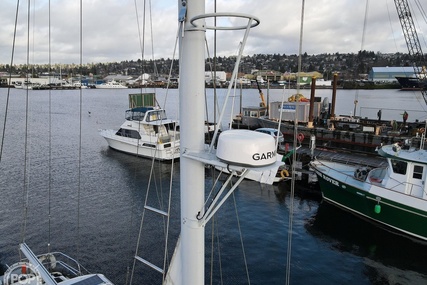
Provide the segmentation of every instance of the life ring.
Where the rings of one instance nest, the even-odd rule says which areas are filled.
[[[304,135],[301,133],[300,132],[297,136],[298,141],[301,143],[304,139]]]
[[[289,173],[286,169],[282,169],[284,170],[281,170],[280,174],[283,179],[289,177]]]
[[[422,135],[425,131],[425,128],[420,128],[419,131]]]

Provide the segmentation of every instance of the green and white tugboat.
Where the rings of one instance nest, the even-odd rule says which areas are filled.
[[[411,146],[411,141],[383,146],[378,150],[378,154],[386,159],[387,163],[385,167],[374,168],[346,163],[314,158],[310,165],[317,174],[323,198],[327,201],[361,216],[416,238],[427,241],[427,184],[425,183],[427,174],[427,152],[424,148],[425,134],[422,134],[421,141],[418,147]]]

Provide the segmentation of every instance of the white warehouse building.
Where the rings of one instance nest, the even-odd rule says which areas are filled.
[[[396,78],[394,77],[410,77],[414,75],[414,67],[410,66],[406,67],[372,67],[372,68],[368,75],[368,79],[369,81],[386,82],[397,82]]]

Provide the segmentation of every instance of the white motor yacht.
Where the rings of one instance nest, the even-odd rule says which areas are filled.
[[[148,158],[153,158],[164,161],[171,160],[175,158],[179,158],[180,153],[179,146],[180,146],[179,133],[176,129],[177,122],[166,117],[166,113],[164,109],[152,107],[136,107],[126,111],[125,121],[121,126],[119,130],[111,130],[106,129],[100,130],[100,135],[106,139],[110,147],[116,150]]]

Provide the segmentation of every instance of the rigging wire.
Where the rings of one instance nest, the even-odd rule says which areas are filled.
[[[136,245],[134,257],[138,255],[138,251],[141,241],[142,231],[144,220],[146,210],[145,207],[143,209],[143,211],[141,217],[139,230]],[[147,191],[144,202],[144,206],[146,205],[147,205],[148,195],[148,194],[150,187],[152,178],[153,166],[151,166],[149,179],[147,187]],[[136,258],[133,258],[133,263],[130,276],[129,284],[133,284],[133,280],[136,264]]]
[[[182,25],[182,23],[178,24],[180,25],[178,29],[177,28],[177,33],[175,39],[175,43],[173,51],[173,55],[171,60],[171,64],[169,69],[167,81],[166,88],[165,96],[163,106],[166,106],[167,98],[168,100],[169,89],[171,82],[171,78],[173,70],[174,63],[178,40],[181,33],[183,23]]]
[[[238,73],[237,71],[234,75],[234,76],[231,81],[234,82],[233,87],[232,104],[231,102],[230,120],[228,124],[229,125],[228,129],[231,129],[232,127],[234,110],[235,102],[235,100],[237,96],[236,94],[237,90],[237,86],[238,82],[237,81]],[[239,42],[238,49],[239,51],[242,47],[242,42]]]
[[[20,1],[18,0],[17,3],[15,15],[15,19],[13,37],[12,44],[11,59],[9,69],[9,86],[7,90],[6,102],[5,107],[3,126],[0,148],[0,162],[1,162],[3,154],[4,141],[7,122],[7,118],[9,106],[10,96],[10,85],[12,81],[12,73],[14,58],[15,44],[16,42],[17,24],[19,12],[19,5]]]
[[[147,12],[147,4],[148,6],[148,21],[150,24],[149,29],[150,27],[151,53],[153,65],[153,73],[156,78],[159,74],[154,56],[154,35],[153,28],[152,11],[151,0],[148,1],[148,3],[144,0],[143,2],[142,33],[141,30],[140,18],[138,10],[137,0],[134,0],[135,11],[138,31],[138,35],[141,55],[141,76],[140,74],[141,80],[141,90],[147,87],[143,87],[146,83],[144,85],[145,65],[144,67],[145,59],[145,43]],[[159,105],[157,101],[155,102]]]
[[[216,232],[216,236],[218,248],[217,250],[218,250],[219,268],[220,280],[220,284],[223,284],[223,280],[222,263],[222,259],[220,243],[220,237],[218,229]],[[216,219],[216,224],[218,224],[218,222]],[[216,226],[217,228],[219,227],[217,226]],[[213,283],[213,280],[212,281]]]
[[[168,215],[166,220],[165,237],[164,263],[163,266],[164,271],[163,276],[163,280],[165,280],[166,274],[166,270],[168,263],[169,265],[168,250],[169,231],[170,223],[170,219],[171,203],[172,199],[173,179],[175,163],[175,158],[173,158],[172,161],[170,177],[169,188],[168,207],[167,211]]]
[[[418,92],[414,92],[415,94],[414,96],[419,104],[420,107],[425,111],[426,111],[426,107],[425,100],[421,98],[423,96],[417,96]],[[392,22],[388,5],[387,4],[387,8],[389,19],[390,25],[392,32],[393,37],[395,45],[396,51],[398,51],[396,38],[394,36],[394,32],[392,26]],[[424,20],[426,20],[425,15],[425,13],[422,8],[421,4],[419,5],[417,3],[417,6],[419,6],[421,12],[423,15]],[[409,76],[407,73],[406,76]],[[386,0],[386,4],[388,3]],[[425,39],[424,42],[425,44]]]
[[[28,188],[29,186],[29,180],[28,167],[29,163],[28,152],[29,138],[28,140],[29,134],[29,91],[27,87],[26,91],[25,116],[25,127],[24,150],[24,171],[23,180],[24,184],[23,193],[23,222],[22,227],[21,238],[22,242],[25,242],[28,216],[29,194]],[[27,10],[28,10],[27,19],[27,40],[26,61],[27,67],[26,71],[27,71],[26,77],[28,83],[29,74],[28,69],[30,61],[29,59],[30,41],[30,2],[32,1],[28,1],[28,5]]]
[[[420,1],[418,0],[416,2],[416,4],[419,8],[419,10],[423,18],[425,23],[427,23],[427,15]]]
[[[361,43],[361,47],[359,53],[360,55],[360,57],[363,50],[364,46],[365,37],[367,25],[367,20],[369,4],[369,0],[366,0],[365,8],[364,21],[363,26]],[[353,116],[356,116],[356,110],[358,102],[359,93],[358,89],[356,89],[354,103],[354,107]]]
[[[146,1],[144,0],[143,3],[143,10],[142,29],[142,33],[141,30],[140,18],[138,10],[137,0],[134,0],[134,4],[136,17],[138,33],[139,44],[141,56],[141,64],[140,62],[141,73],[140,78],[141,76],[141,93],[143,88],[142,86],[144,75],[144,65],[145,45],[145,20],[146,10],[145,12],[146,6]],[[138,144],[139,146],[139,142],[138,140]]]
[[[389,8],[388,3],[388,1],[386,1],[387,14],[388,14],[389,21],[391,32],[393,36],[394,43],[396,51],[398,51],[398,48],[396,38],[394,36],[394,29],[393,29],[391,17]]]
[[[141,82],[142,84],[144,69],[144,51],[145,43],[144,45],[145,37],[145,33],[141,33],[141,29],[140,18],[138,10],[137,0],[134,0],[134,3],[136,18],[138,35],[139,45],[141,56],[141,61],[140,65],[141,71]],[[141,218],[139,231],[135,250],[133,256],[137,256],[140,241],[142,232],[142,227],[144,219],[145,213],[145,207],[144,209]],[[130,277],[126,273],[126,284],[132,284],[133,280],[136,263],[136,259],[133,258],[132,268],[130,272]],[[144,14],[143,23],[143,29],[145,29],[145,0],[143,2],[143,16]],[[153,169],[153,165],[151,168],[149,181],[148,182],[147,193],[151,183],[152,174]],[[139,149],[140,139],[137,139],[137,145],[136,158],[139,154]],[[146,205],[147,201],[148,194],[146,194],[146,197],[144,205]],[[129,229],[129,239],[131,239],[131,232]],[[131,222],[133,219],[133,215],[131,210]],[[138,124],[138,133],[140,130],[140,124]],[[128,272],[130,267],[128,264],[127,268]],[[136,177],[136,167],[134,174]],[[141,91],[142,93],[142,86]]]
[[[422,5],[419,0],[418,0],[416,1],[415,1],[418,8],[423,19],[426,24],[427,24],[427,15]]]
[[[419,0],[416,0],[414,1],[417,7],[419,12],[420,12],[421,16],[423,19],[426,24],[427,22],[427,17],[426,12],[425,12],[423,7],[422,6],[422,5]],[[413,10],[415,10],[412,7],[410,8]],[[412,6],[410,3],[408,4]],[[414,17],[416,16],[414,15],[413,15]]]
[[[421,16],[425,23],[427,23],[427,17],[425,12],[420,2],[418,1],[414,1],[417,7],[419,12],[420,12]],[[411,14],[415,20],[416,23],[419,31],[423,31],[422,30],[415,13],[411,13]],[[418,37],[422,36],[421,37],[424,43],[424,46],[427,46],[425,37],[423,37],[423,33],[417,33],[420,34]],[[413,11],[415,11],[415,9],[413,9],[412,5],[409,1],[408,5],[412,8],[409,8]]]
[[[208,43],[207,38],[205,33],[205,42],[207,53],[207,57],[208,65],[210,69],[213,86],[214,96],[213,113],[214,131],[218,127],[217,122],[217,106],[218,102],[217,97],[216,78],[217,64],[217,32],[218,31],[214,30],[213,55],[213,62],[210,61],[211,57]],[[210,271],[210,284],[213,285],[214,261],[215,243],[217,246],[218,260],[219,266],[220,284],[223,284],[222,275],[222,266],[220,244],[220,237],[218,227],[218,223],[215,216],[212,217],[211,232],[211,248]],[[211,174],[215,181],[212,187],[207,199],[205,201],[208,201],[211,194],[212,194],[215,187],[222,172],[217,176],[216,173],[215,168],[211,167]],[[209,129],[209,118],[207,93],[205,88],[205,102],[207,125]],[[214,0],[213,7],[215,14],[217,11],[217,2],[218,1]],[[214,26],[216,26],[216,17],[214,17]],[[212,139],[211,134],[209,131],[209,139]]]
[[[229,96],[230,98],[231,88],[234,88],[234,94],[236,91],[236,83],[237,73],[243,51],[253,19],[248,19],[248,23],[245,32],[243,40],[239,43],[236,61],[235,66],[233,71],[225,100],[224,99],[222,110],[219,115],[218,124],[221,124],[223,117],[225,114],[225,109]],[[248,282],[250,285],[250,280],[247,262],[244,247],[237,209],[236,205],[235,205],[237,220],[238,218],[238,225],[240,236],[244,261]],[[219,208],[221,205],[227,198],[231,194],[233,193],[234,203],[236,203],[234,196],[234,187],[233,185],[221,202],[215,207]],[[219,130],[215,128],[213,139],[210,144],[210,150],[212,150],[215,141]],[[216,181],[212,187],[207,199],[205,201],[204,208],[206,208],[206,205],[220,176],[219,174]],[[213,281],[212,279],[213,269],[213,254],[212,252],[211,261],[211,285]],[[214,196],[212,202],[216,200],[221,193],[217,192]],[[222,277],[221,258],[220,261],[220,271],[221,285],[222,283]],[[206,210],[203,215],[204,219],[209,221],[209,216],[213,214],[209,214],[206,219]],[[232,182],[231,181],[231,177],[236,173],[231,172],[228,181]],[[216,86],[216,76],[213,77],[214,86]],[[212,225],[212,231],[216,231],[214,225]],[[233,106],[234,103],[235,93],[233,97]],[[211,209],[211,206],[207,207]],[[214,74],[216,74],[214,69]],[[217,123],[215,119],[215,124]],[[212,243],[214,242],[212,238]],[[216,20],[216,17],[213,18]],[[215,93],[216,95],[216,88]],[[231,128],[231,121],[230,126]],[[213,249],[213,243],[212,246]]]
[[[388,5],[388,1],[386,1],[387,12],[389,20],[390,25],[391,33],[393,36],[393,37],[395,48],[397,52],[399,51],[398,48],[397,42],[394,32],[390,10]],[[416,94],[414,95],[421,108],[425,111],[426,111],[426,105],[424,99],[420,98],[423,96],[417,96],[417,93],[419,92],[413,92]],[[406,76],[409,76],[411,74],[406,74]],[[420,7],[420,12],[422,9],[422,7]],[[398,110],[400,110],[399,108]]]
[[[207,57],[207,64],[209,67],[212,80],[213,84],[214,92],[214,125],[216,128],[216,99],[217,95],[216,82],[215,80],[216,76],[216,71],[214,66],[215,65],[211,63],[210,58],[210,52],[207,39],[205,34],[205,42]],[[208,126],[209,119],[208,104],[206,88],[205,89],[205,109],[207,124]]]
[[[211,246],[211,251],[210,268],[210,284],[212,285],[213,283],[213,268],[214,262],[213,264],[214,256],[214,249],[215,241],[214,243],[215,237],[216,228],[215,226],[216,222],[215,215],[212,219],[211,230],[211,241],[212,239]]]
[[[217,127],[217,110],[218,106],[217,97],[217,75],[216,77],[217,71],[217,31],[215,28],[213,31],[213,52],[212,63],[210,53],[207,37],[205,32],[205,42],[207,53],[207,63],[209,67],[211,75],[211,79],[212,83],[214,99],[213,109],[213,113],[214,131]],[[207,95],[206,88],[205,91],[205,102],[207,126],[209,127],[209,117]],[[217,4],[216,0],[215,0],[213,4],[213,9],[215,14],[217,11]],[[215,27],[217,22],[217,17],[213,17]],[[210,131],[209,134],[210,137]],[[211,137],[208,138],[211,139]]]
[[[177,46],[178,46],[179,35],[182,33],[183,33],[183,23],[179,23],[175,39],[175,42],[173,50],[173,54],[172,56],[171,63],[168,74],[167,79],[166,89],[165,96],[163,103],[163,106],[166,106],[166,103],[168,99],[170,85],[171,83],[171,77],[172,75],[175,58]],[[158,105],[162,106],[161,104]]]
[[[51,250],[51,201],[52,179],[52,102],[51,89],[49,89],[48,94],[49,100],[48,98],[49,104],[48,108],[49,110],[49,133],[48,143],[49,149],[49,159],[48,157],[49,162],[48,185],[48,243],[47,245],[49,254]],[[48,5],[48,57],[49,79],[49,84],[51,79],[51,0],[49,0]]]
[[[81,172],[82,162],[82,116],[83,94],[83,90],[80,86],[79,95],[79,132],[78,155],[78,177],[77,200],[77,238],[76,242],[77,250],[77,258],[80,259],[80,211],[81,189],[81,178],[82,170]],[[82,28],[83,16],[83,5],[82,0],[80,0],[79,10],[79,23],[80,27],[79,34],[79,43],[80,71],[80,75],[82,70],[82,36],[83,32]]]
[[[415,92],[415,97],[419,103],[419,104],[424,111],[426,110],[426,99],[421,100],[421,97],[424,97],[421,91],[421,95],[420,92]],[[421,3],[417,0],[414,1],[418,9],[419,13],[420,11],[421,16],[425,23],[427,23],[427,17]],[[418,41],[420,41],[420,36],[424,43],[424,46],[427,47],[426,39],[425,38],[423,33],[417,33],[418,39],[419,37]],[[422,31],[421,27],[419,23],[415,13],[411,13],[418,27],[418,31]],[[424,62],[415,62],[414,65],[422,65],[426,64],[425,60],[425,56],[424,58]],[[411,11],[415,11],[412,6],[411,2],[407,2],[410,7]],[[419,66],[420,69],[425,71],[425,66]],[[421,42],[420,44],[420,48],[422,51]]]
[[[160,76],[158,71],[157,66],[154,55],[154,35],[153,28],[152,11],[151,0],[149,0],[149,14],[150,32],[151,38],[150,36],[151,42],[151,52],[153,64],[153,72],[156,77]]]
[[[214,32],[214,67],[214,71],[215,75],[213,83],[214,93],[214,108],[213,112],[214,116],[214,131],[217,127],[217,122],[216,118],[217,114],[217,94],[216,81],[217,61],[217,33],[216,29],[212,32]],[[214,0],[214,13],[218,12],[217,11],[217,2],[218,1]],[[218,18],[214,17],[214,26],[218,25],[217,24],[217,19]]]
[[[243,239],[242,230],[241,231],[240,221],[238,213],[237,205],[234,191],[233,193],[233,199],[235,212],[237,220],[238,230],[240,238],[240,242],[241,244],[244,262],[247,279],[249,285],[251,284],[250,279],[249,273],[247,260],[245,250]]]
[[[293,207],[295,192],[295,174],[296,150],[293,153],[293,162],[291,168],[292,175],[291,188],[290,198],[289,213],[288,238],[287,243],[287,253],[286,272],[285,276],[286,280],[286,284],[290,284],[291,268],[292,243],[293,225],[293,214],[294,212]],[[303,36],[304,11],[305,4],[305,0],[302,1],[301,15],[300,36],[299,47],[298,68],[298,72],[297,83],[299,82],[301,71],[302,44]],[[298,122],[298,108],[296,108],[294,124],[294,131],[293,142],[294,148],[296,147]],[[297,84],[297,95],[299,92],[300,84]]]
[[[244,36],[236,60],[235,66],[233,70],[230,83],[228,89],[227,94],[225,98],[221,112],[218,120],[218,124],[222,124],[223,117],[225,114],[225,110],[228,100],[230,96],[231,89],[234,84],[234,79],[236,76],[242,55],[243,51],[243,47],[245,46],[249,32],[250,28],[251,28],[252,22],[255,19],[250,18],[246,27]],[[217,127],[214,132],[213,138],[211,143],[210,144],[209,148],[209,152],[211,152],[214,146],[215,141],[218,135],[218,131]]]
[[[156,191],[159,207],[163,212],[164,206],[163,200],[164,202],[162,183],[158,188],[155,168],[156,157],[152,156],[149,179],[145,197],[143,210],[141,216],[140,224],[134,255],[132,267],[130,271],[129,284],[133,283],[134,276],[136,268],[136,263],[139,249],[142,237],[144,221],[146,213],[151,186],[153,184]],[[170,218],[171,204],[173,185],[173,179],[175,163],[174,157],[171,162],[171,169],[169,183],[169,189],[167,207],[166,213],[167,213],[166,218],[162,216],[163,222],[164,242],[163,265],[163,273],[162,280],[165,280],[166,276],[166,269],[169,264],[170,260],[168,253]],[[173,57],[175,57],[176,50],[178,42],[178,35],[181,34],[183,28],[183,24],[180,24],[178,28]],[[175,123],[174,128],[173,140],[176,140],[177,125]],[[144,44],[145,34],[143,34],[139,44]],[[160,176],[162,173],[160,162],[158,164]],[[170,75],[169,74],[167,89],[168,90],[170,79]],[[151,14],[151,8],[150,11],[150,22],[152,21]],[[143,31],[145,31],[145,20],[143,26],[144,26]],[[144,52],[144,47],[141,47],[141,51]],[[146,14],[144,8],[144,19]],[[172,73],[172,66],[171,66],[170,73]],[[128,284],[128,280],[126,280],[126,284]],[[172,60],[171,64],[172,65],[174,60]],[[160,182],[163,179],[159,178]],[[141,31],[138,27],[139,32]],[[164,104],[166,104],[165,100]],[[145,0],[144,5],[145,7]],[[153,53],[154,55],[154,48]]]
[[[213,93],[214,97],[213,110],[213,116],[214,130],[221,127],[217,123],[217,110],[219,109],[217,96],[216,79],[216,47],[214,47],[213,64],[211,61],[210,51],[206,35],[205,38],[205,42],[207,57],[207,64],[209,67],[209,69],[213,84]],[[206,125],[209,131],[209,116],[207,95],[206,88],[205,91],[205,105],[206,121]],[[211,132],[208,132],[210,141],[212,139]],[[216,42],[216,37],[213,44],[215,45]],[[214,19],[216,25],[216,16]],[[216,36],[216,30],[214,30],[215,34],[215,38]]]
[[[137,4],[137,0],[134,0],[135,11],[137,24],[138,36],[140,48],[141,56],[141,66],[140,64],[141,72],[141,76],[140,74],[141,79],[141,83],[142,83],[144,70],[144,51],[145,43],[144,45],[145,37],[145,33],[143,32],[141,37],[141,30],[140,26],[138,8]],[[139,153],[140,138],[138,138],[137,141],[136,157],[138,157]],[[143,24],[143,28],[145,31],[145,0],[143,2],[143,7],[144,11],[143,16],[144,14]],[[138,124],[138,132],[140,132],[140,128],[141,128],[140,124]],[[141,94],[142,92],[142,85],[141,87]]]

